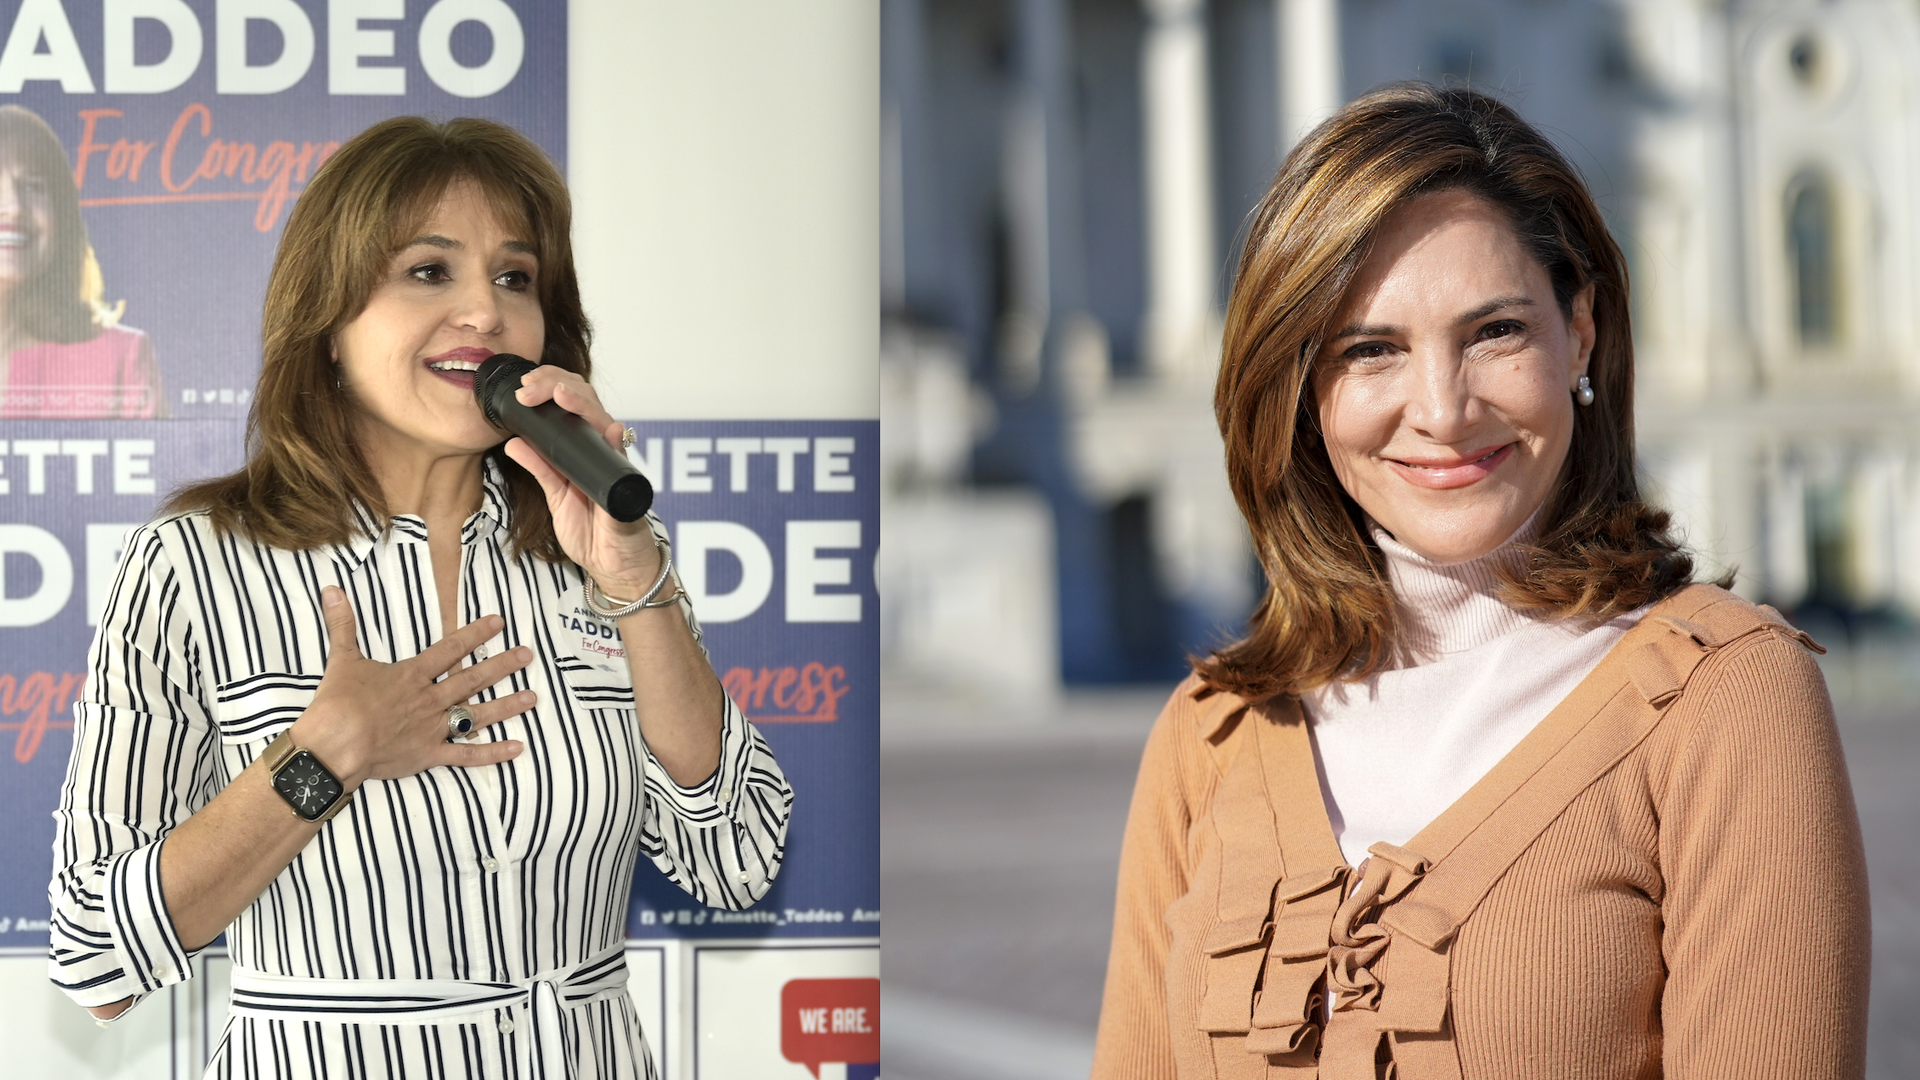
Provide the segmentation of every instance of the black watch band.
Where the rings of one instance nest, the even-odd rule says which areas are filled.
[[[295,815],[309,822],[324,823],[346,806],[352,797],[338,777],[310,751],[295,745],[289,728],[274,739],[263,754],[272,786],[290,805]]]

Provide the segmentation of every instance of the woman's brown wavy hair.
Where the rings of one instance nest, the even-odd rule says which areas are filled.
[[[480,119],[457,119],[439,125],[418,117],[401,117],[375,124],[341,146],[300,195],[282,237],[267,288],[262,324],[263,364],[248,421],[248,458],[240,472],[184,488],[169,499],[169,511],[208,510],[216,527],[273,547],[298,550],[347,542],[358,525],[355,502],[384,524],[391,514],[355,438],[358,407],[337,379],[329,348],[333,335],[359,315],[391,259],[422,227],[451,183],[474,183],[504,223],[532,246],[537,259],[536,290],[546,327],[541,362],[590,376],[590,327],[581,305],[570,240],[571,204],[562,176],[535,143],[507,126]],[[511,548],[552,561],[564,560],[538,481],[496,447],[487,456],[502,470],[511,496]]]
[[[1692,579],[1692,561],[1668,533],[1669,516],[1641,500],[1635,475],[1632,354],[1626,265],[1586,187],[1568,162],[1542,135],[1501,102],[1470,89],[1405,82],[1380,88],[1348,104],[1294,147],[1253,217],[1229,306],[1215,402],[1230,482],[1269,584],[1244,638],[1194,662],[1206,684],[1254,700],[1306,691],[1334,679],[1365,676],[1390,662],[1398,619],[1382,558],[1362,511],[1336,480],[1318,424],[1311,377],[1321,345],[1381,222],[1411,198],[1447,189],[1471,192],[1506,213],[1523,245],[1547,272],[1564,317],[1577,293],[1592,285],[1596,339],[1588,369],[1596,401],[1576,411],[1569,453],[1522,560],[1501,569],[1503,599],[1514,607],[1552,617],[1612,617],[1669,594]]]

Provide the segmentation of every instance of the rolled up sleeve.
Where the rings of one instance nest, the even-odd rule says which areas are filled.
[[[140,997],[190,976],[192,955],[176,935],[161,887],[160,852],[166,836],[212,796],[216,740],[193,659],[198,646],[181,600],[179,584],[156,530],[145,526],[130,535],[123,561],[90,653],[87,685],[75,707],[74,746],[55,817],[54,871],[50,887],[50,979],[83,1007]]]
[[[645,755],[646,797],[641,850],[678,887],[706,906],[742,911],[766,895],[781,865],[794,794],[768,745],[730,695],[724,694],[719,768],[705,781],[690,787],[677,783],[648,748]],[[690,600],[682,590],[679,609],[702,653],[706,655],[703,633]],[[651,513],[646,517],[658,544],[671,553],[665,523]]]
[[[794,795],[769,747],[730,696],[725,698],[719,767],[709,778],[692,788],[678,784],[649,750],[646,756],[646,805],[641,849],[669,879],[694,898],[711,907],[741,910],[751,905],[768,892],[781,864]]]

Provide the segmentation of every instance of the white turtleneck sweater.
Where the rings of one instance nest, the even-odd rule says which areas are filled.
[[[1507,545],[1478,559],[1448,565],[1427,560],[1376,527],[1374,535],[1384,554],[1402,620],[1399,665],[1362,681],[1338,681],[1302,696],[1316,752],[1323,795],[1336,838],[1349,865],[1359,866],[1373,842],[1404,844],[1468,790],[1560,702],[1639,619],[1644,608],[1607,622],[1542,620],[1513,610],[1497,599],[1496,561],[1515,557],[1513,542],[1530,535],[1531,521]]]

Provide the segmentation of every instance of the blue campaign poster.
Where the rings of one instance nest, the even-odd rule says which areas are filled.
[[[0,946],[46,948],[53,810],[72,746],[72,706],[85,678],[87,649],[114,578],[126,532],[152,517],[163,494],[184,481],[237,468],[242,460],[241,426],[231,421],[10,421],[0,422],[0,642],[0,819],[7,823],[0,836]]]
[[[267,276],[286,214],[314,169],[344,140],[382,118],[413,113],[437,120],[473,115],[508,123],[535,140],[564,167],[566,147],[566,6],[522,0],[357,0],[240,4],[195,0],[135,5],[32,0],[15,6],[0,57],[0,104],[30,111],[57,139],[67,165],[51,169],[30,121],[0,117],[0,159],[50,212],[16,214],[17,242],[46,252],[31,272],[74,277],[91,241],[93,301],[117,330],[134,330],[145,342],[107,331],[85,345],[149,350],[153,365],[95,360],[65,340],[64,381],[17,361],[0,391],[0,418],[112,416],[243,419],[258,366],[258,325]],[[86,235],[46,235],[73,229],[59,208],[76,196]],[[0,289],[7,288],[9,235],[0,219]]]
[[[879,934],[879,630],[875,564],[878,548],[878,421],[637,423],[634,456],[660,489],[655,505],[674,534],[676,563],[700,617],[713,663],[729,693],[768,739],[796,795],[784,867],[769,896],[747,913],[706,912],[649,867],[638,876],[628,926],[631,937],[865,937]]]

